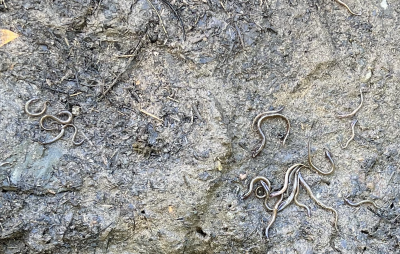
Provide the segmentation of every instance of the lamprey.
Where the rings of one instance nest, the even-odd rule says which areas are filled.
[[[294,178],[293,187],[291,194],[288,197],[284,202],[280,204],[278,208],[279,208],[278,211],[281,211],[287,207],[293,200],[297,191],[298,185],[298,174],[301,167],[300,167],[295,170],[295,174]]]
[[[319,200],[313,193],[310,187],[304,179],[300,172],[302,168],[309,168],[323,175],[328,175],[333,173],[335,169],[335,163],[332,155],[328,149],[324,149],[326,158],[329,160],[330,166],[329,170],[322,170],[315,166],[312,161],[311,147],[311,143],[309,139],[308,144],[308,164],[297,163],[286,168],[283,183],[278,189],[272,190],[270,181],[266,177],[258,176],[251,180],[247,192],[241,196],[242,200],[247,198],[254,192],[256,198],[263,200],[263,206],[267,212],[272,212],[270,219],[265,229],[265,234],[266,238],[269,238],[269,232],[272,226],[275,222],[279,213],[285,209],[294,202],[298,206],[307,210],[307,215],[311,217],[311,211],[310,207],[300,202],[298,198],[300,191],[300,185],[305,189],[307,193],[314,202],[322,208],[333,212],[335,216],[334,221],[334,226],[337,231],[338,229],[338,212],[332,207],[326,205]],[[285,136],[282,143],[284,144],[288,137],[290,130],[290,123],[288,119],[280,113],[284,109],[281,107],[276,110],[266,111],[255,116],[252,122],[252,128],[257,125],[257,130],[262,138],[261,146],[253,152],[252,157],[257,156],[265,146],[266,142],[266,138],[261,128],[261,125],[265,119],[276,117],[282,118],[286,121],[287,127]],[[368,200],[363,201],[354,204],[345,199],[346,202],[351,205],[358,205],[373,202]],[[354,136],[354,126],[357,121],[353,121],[352,126],[353,134],[352,139]],[[354,112],[347,115],[349,116],[353,116],[358,109]],[[274,201],[270,201],[270,199],[274,199]]]
[[[268,204],[268,202],[269,198],[267,196],[264,200],[264,204],[263,202],[264,207],[267,211],[272,212],[273,211],[273,207],[272,209]]]
[[[287,170],[285,176],[284,185],[282,189],[278,191],[271,193],[270,196],[273,197],[280,195],[284,193],[288,187],[289,181],[289,176],[292,170],[296,170],[299,166],[300,168],[306,166],[302,164],[295,164]]]
[[[290,130],[290,122],[288,119],[288,118],[281,114],[273,113],[275,114],[272,114],[262,115],[259,119],[257,123],[257,129],[259,133],[262,138],[262,141],[260,146],[252,155],[253,158],[257,156],[261,151],[264,147],[266,143],[266,138],[262,130],[261,129],[261,125],[264,120],[268,118],[272,118],[277,117],[281,118],[285,120],[287,124],[287,129],[286,134],[282,143],[284,145],[287,138],[289,134]]]
[[[81,142],[77,142],[75,141],[77,133],[77,127],[75,125],[71,124],[67,124],[63,126],[62,129],[63,130],[67,127],[73,127],[74,129],[74,133],[72,139],[73,144],[77,146],[82,145],[84,141],[83,139]]]
[[[49,104],[49,102],[47,101],[44,102],[42,110],[40,112],[36,112],[36,113],[30,111],[29,108],[31,104],[31,103],[35,102],[39,100],[38,98],[34,98],[27,101],[24,108],[26,113],[30,116],[35,117],[39,116],[45,113],[47,109],[47,104]]]
[[[344,198],[345,202],[349,205],[355,207],[359,206],[363,204],[372,204],[375,208],[379,208],[374,201],[370,200],[363,200],[359,202],[355,203],[352,202],[346,198]]]
[[[312,163],[311,150],[311,143],[312,142],[308,141],[308,161],[312,169],[313,169],[319,173],[323,175],[327,175],[331,174],[334,170],[335,169],[335,165],[332,157],[329,151],[330,150],[325,149],[325,154],[328,159],[329,160],[331,164],[331,168],[329,171],[325,172],[324,172],[318,168]]]
[[[282,194],[279,200],[274,206],[272,213],[272,215],[270,221],[267,226],[265,230],[265,234],[266,238],[269,238],[269,228],[272,226],[276,219],[279,207],[279,206],[281,203],[283,199],[283,194]]]
[[[311,216],[311,212],[310,208],[306,205],[302,203],[300,203],[297,199],[300,189],[299,187],[300,182],[298,180],[297,186],[296,193],[294,198],[295,204],[306,209],[307,211],[307,213],[309,217]]]
[[[347,148],[347,147],[352,140],[354,139],[355,135],[355,126],[358,120],[357,119],[353,121],[351,125],[352,134],[351,136],[346,143],[345,146],[342,146],[343,149]]]
[[[266,177],[258,176],[254,178],[250,181],[249,188],[248,192],[247,192],[243,195],[242,195],[241,199],[245,199],[249,197],[251,194],[253,190],[255,183],[257,183],[257,182],[262,180],[262,181],[266,182],[269,187],[271,186],[270,182]]]
[[[64,135],[65,131],[65,130],[63,127],[60,131],[60,133],[54,138],[48,141],[43,142],[39,142],[40,144],[45,145],[50,144],[58,140]]]
[[[335,229],[338,230],[337,226],[338,218],[338,214],[336,210],[335,209],[324,204],[316,198],[312,191],[310,187],[305,181],[302,177],[300,171],[298,175],[299,179],[299,180],[302,185],[307,191],[311,198],[312,199],[320,206],[323,208],[331,211],[334,212],[335,216],[335,220],[334,225],[335,225]]]
[[[72,122],[73,116],[71,112],[67,111],[61,111],[61,112],[56,115],[58,116],[63,115],[67,115],[68,117],[68,119],[67,120],[63,120],[59,118],[52,115],[45,115],[40,119],[39,123],[41,127],[45,130],[54,130],[54,128],[48,128],[44,126],[44,121],[49,118],[59,123],[64,125],[69,124]]]
[[[339,0],[335,0],[336,2],[342,5],[347,8],[348,11],[353,15],[360,16],[361,14],[362,13],[358,13],[358,14],[352,11],[348,6],[348,5],[343,2]]]
[[[362,107],[363,103],[363,92],[361,87],[360,92],[361,96],[361,100],[360,104],[353,112],[346,114],[338,114],[337,117],[340,118],[345,118],[354,116],[360,109]]]
[[[280,113],[284,108],[284,106],[282,106],[282,107],[276,110],[274,110],[263,112],[257,115],[254,119],[251,126],[252,126],[252,129],[255,130],[254,127],[256,124],[256,123],[262,116],[272,114]]]
[[[271,186],[266,182],[262,180],[258,181],[260,182],[261,186],[257,187],[255,191],[254,191],[257,198],[261,199],[268,198],[270,191]],[[263,195],[259,195],[259,191],[262,190]]]

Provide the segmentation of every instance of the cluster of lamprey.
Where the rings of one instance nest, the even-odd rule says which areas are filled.
[[[323,175],[327,175],[332,174],[335,168],[335,164],[329,151],[326,148],[325,154],[331,164],[331,169],[328,171],[324,171],[315,166],[312,162],[310,143],[308,141],[308,165],[302,164],[296,164],[288,168],[285,175],[283,187],[278,191],[271,192],[271,183],[266,177],[258,176],[252,179],[249,186],[249,190],[242,196],[242,200],[250,196],[253,192],[257,198],[265,200],[263,203],[266,210],[273,213],[265,231],[265,236],[269,238],[269,230],[275,221],[278,213],[294,202],[298,206],[306,209],[308,216],[311,216],[310,208],[298,200],[299,191],[301,186],[305,189],[311,198],[320,206],[325,209],[332,211],[335,215],[334,225],[337,230],[338,212],[333,208],[326,205],[316,198],[311,189],[301,174],[301,169],[309,169],[314,170]],[[290,123],[287,117],[279,113],[284,109],[282,108],[275,111],[269,111],[256,116],[253,122],[253,128],[257,123],[257,128],[262,138],[261,146],[253,153],[253,157],[258,155],[265,145],[265,136],[261,129],[261,124],[266,118],[278,117],[284,119],[287,124],[287,130],[283,142],[285,142],[290,130]],[[275,198],[279,200],[272,206],[269,205],[269,198]]]
[[[335,169],[335,163],[329,150],[325,149],[325,155],[331,165],[330,169],[327,172],[320,169],[312,162],[311,149],[311,145],[309,140],[308,145],[308,165],[298,163],[288,168],[285,175],[283,187],[280,190],[272,192],[270,181],[265,177],[259,175],[251,180],[248,191],[242,196],[242,199],[247,199],[253,192],[258,199],[262,199],[264,207],[268,212],[272,212],[271,218],[265,230],[265,237],[269,237],[269,230],[275,221],[278,213],[294,202],[297,205],[307,211],[308,216],[311,216],[310,208],[298,200],[299,191],[301,185],[306,191],[312,200],[313,200],[320,206],[325,209],[332,211],[335,216],[334,225],[337,230],[338,215],[337,211],[333,208],[322,203],[313,193],[310,187],[302,176],[301,171],[303,169],[310,169],[322,175],[329,175],[333,173]],[[266,138],[261,128],[263,121],[270,118],[280,118],[284,120],[287,126],[286,133],[283,139],[283,144],[285,143],[290,131],[290,122],[288,118],[281,114],[283,107],[276,110],[264,112],[256,116],[252,123],[252,128],[256,127],[262,139],[261,144],[253,153],[252,156],[255,157],[259,154],[264,147],[266,142]],[[358,206],[362,204],[371,204],[377,208],[376,204],[370,200],[364,200],[357,203],[353,203],[347,199],[345,199],[345,203],[351,206]],[[362,105],[363,99],[361,89],[361,103],[354,111],[348,114],[341,114],[336,117],[340,118],[351,117],[355,115]],[[354,136],[354,126],[357,121],[353,121],[352,125],[353,135],[346,144],[345,148]],[[273,198],[278,199],[273,206],[269,206],[269,200]]]
[[[73,145],[80,145],[85,141],[83,140],[79,142],[75,141],[78,131],[76,125],[72,124],[73,116],[71,112],[67,111],[62,111],[55,115],[57,116],[51,115],[44,115],[47,109],[48,101],[44,102],[42,110],[39,112],[33,112],[29,109],[32,104],[40,99],[34,98],[26,102],[25,107],[25,111],[29,116],[33,117],[37,117],[42,116],[39,121],[40,126],[43,130],[50,131],[59,130],[59,134],[51,140],[40,142],[39,143],[43,145],[50,144],[62,138],[64,134],[67,127],[71,127],[74,128],[74,133],[72,139]],[[52,119],[53,123],[61,124],[61,127],[51,128],[45,126],[44,122]],[[64,115],[68,117],[66,120],[62,120],[62,119],[58,117]]]

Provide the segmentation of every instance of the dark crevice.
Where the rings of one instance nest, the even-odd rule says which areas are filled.
[[[196,227],[196,232],[200,234],[202,237],[206,237],[207,235],[202,229],[201,227]]]

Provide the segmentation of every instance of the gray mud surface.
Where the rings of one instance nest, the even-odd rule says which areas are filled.
[[[147,0],[59,1],[7,0],[0,7],[0,29],[8,29],[20,35],[19,39],[0,47],[0,253],[336,253],[399,253],[400,229],[400,1],[380,1],[346,0],[349,6],[363,15],[351,16],[343,6],[328,0],[241,1],[187,0],[171,2],[182,18],[187,34],[184,42],[181,25],[174,14],[162,1],[150,0],[161,16],[167,35],[156,12]],[[272,215],[264,210],[262,202],[253,196],[245,200],[240,198],[247,190],[250,180],[258,174],[269,178],[275,191],[282,187],[286,169],[296,163],[307,163],[307,139],[312,141],[314,163],[327,171],[329,165],[323,154],[324,146],[332,152],[337,168],[332,175],[322,176],[310,170],[302,169],[302,174],[320,200],[339,211],[338,230],[333,227],[334,213],[317,206],[302,188],[299,199],[311,208],[311,217],[307,217],[304,209],[292,204],[280,213],[270,230],[270,240],[263,235]],[[54,114],[63,110],[78,110],[73,122],[79,129],[77,140],[85,139],[83,146],[74,146],[71,141],[73,129],[68,127],[63,138],[49,146],[38,143],[56,136],[58,132],[44,131],[39,126],[39,117],[30,117],[23,110],[25,102],[36,97],[50,102],[47,113]],[[286,144],[282,147],[280,139],[285,132],[284,122],[278,119],[267,120],[261,125],[267,136],[267,144],[258,157],[252,158],[251,153],[260,143],[260,136],[251,129],[251,122],[258,113],[285,106],[283,114],[290,119],[292,127]],[[335,117],[338,112],[351,112],[360,104],[360,87],[365,91],[363,108],[353,117],[342,119]],[[344,196],[354,201],[372,199],[379,205],[378,209],[368,205],[353,207],[344,204]],[[354,139],[345,150],[340,147],[351,135],[350,125],[353,119],[358,119]],[[107,91],[117,77],[117,83]]]

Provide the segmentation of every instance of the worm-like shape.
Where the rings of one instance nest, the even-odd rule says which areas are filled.
[[[360,13],[358,14],[353,12],[348,6],[348,5],[343,2],[339,0],[335,0],[336,2],[342,5],[347,8],[348,11],[353,15],[359,16],[362,14]]]
[[[345,146],[342,146],[342,149],[348,148],[347,147],[352,140],[354,139],[355,135],[355,126],[358,120],[357,119],[353,121],[351,125],[352,134],[351,136],[346,143]]]
[[[359,206],[363,204],[372,204],[375,208],[379,208],[374,201],[370,200],[363,200],[359,202],[355,203],[353,203],[346,198],[344,198],[345,202],[349,205],[355,207]]]
[[[39,123],[41,127],[45,130],[56,130],[53,128],[46,128],[44,125],[44,120],[48,118],[49,118],[59,123],[64,125],[69,124],[72,122],[73,116],[71,112],[67,111],[61,111],[61,112],[57,114],[57,116],[62,115],[68,115],[68,119],[67,120],[63,120],[59,118],[52,115],[45,115],[40,119]]]
[[[323,175],[327,175],[331,174],[334,170],[335,169],[335,165],[331,155],[329,151],[329,150],[326,149],[325,152],[326,157],[328,158],[332,166],[330,171],[324,172],[319,169],[312,163],[311,152],[311,143],[312,142],[308,141],[308,161],[312,169],[313,169],[319,173]]]
[[[299,176],[299,180],[300,182],[307,191],[310,196],[317,204],[323,208],[331,211],[334,212],[335,216],[335,220],[334,225],[335,225],[335,229],[338,230],[337,226],[338,218],[338,214],[336,210],[335,209],[324,204],[316,198],[312,191],[310,187],[305,181],[302,177],[300,171],[298,175]]]
[[[255,191],[254,192],[256,197],[260,199],[268,198],[270,191],[271,186],[266,182],[262,180],[260,180],[260,182],[261,186],[257,187]],[[262,189],[264,193],[265,194],[261,195],[258,194],[260,189]]]
[[[251,126],[252,126],[252,129],[255,130],[254,127],[255,126],[257,121],[263,116],[265,115],[272,114],[280,113],[284,108],[284,106],[282,106],[282,107],[276,110],[274,110],[263,112],[257,115],[254,119]]]
[[[35,113],[34,113],[30,111],[29,112],[29,108],[30,104],[39,100],[38,98],[35,98],[28,100],[26,103],[24,108],[26,113],[30,116],[34,117],[39,116],[43,114],[44,114],[47,109],[47,104],[49,104],[49,102],[47,101],[45,101],[43,107],[42,111]]]
[[[257,129],[262,138],[262,142],[260,146],[252,155],[253,158],[257,156],[261,151],[264,147],[266,143],[266,138],[264,134],[261,129],[261,125],[263,121],[264,120],[268,118],[277,117],[283,118],[286,121],[287,125],[287,129],[286,134],[282,143],[284,145],[287,138],[289,134],[290,130],[290,122],[287,117],[283,116],[285,115],[274,113],[276,114],[272,114],[262,115],[259,119],[257,123]]]
[[[346,114],[339,114],[335,117],[340,118],[342,118],[351,117],[355,115],[359,110],[362,107],[363,103],[363,93],[362,88],[360,88],[361,100],[360,104],[353,112]]]
[[[271,186],[270,182],[266,177],[258,176],[254,178],[253,178],[250,183],[249,185],[249,189],[244,195],[243,194],[241,198],[242,200],[245,199],[250,196],[253,190],[255,183],[262,180],[263,181],[267,183],[269,187],[270,186]]]
[[[289,176],[292,170],[294,170],[298,168],[298,167],[302,167],[306,165],[300,164],[296,164],[294,165],[288,169],[285,175],[284,185],[282,189],[278,191],[274,192],[270,194],[270,197],[274,197],[280,195],[284,193],[288,187],[289,181]]]
[[[278,211],[279,208],[278,208],[281,203],[283,199],[283,194],[282,194],[279,200],[275,205],[273,209],[273,213],[272,214],[271,219],[268,224],[265,230],[265,234],[266,238],[269,238],[269,236],[268,232],[270,227],[272,226],[276,219]]]
[[[62,128],[59,134],[54,138],[48,141],[43,142],[39,142],[40,144],[45,145],[50,144],[58,140],[64,135],[65,131],[65,130],[66,129]]]
[[[73,144],[77,146],[82,145],[84,141],[83,139],[81,142],[76,142],[75,140],[77,133],[77,127],[75,125],[71,124],[67,124],[63,126],[62,129],[63,130],[67,127],[73,127],[74,129],[74,133],[72,139]]]
[[[300,181],[298,181],[297,186],[296,193],[294,199],[294,200],[296,204],[297,205],[306,209],[307,211],[308,217],[311,217],[311,212],[310,208],[306,205],[302,203],[300,203],[297,199],[299,192],[300,188],[299,183],[300,185]]]
[[[298,185],[298,175],[300,168],[298,168],[295,172],[295,176],[293,186],[292,192],[291,193],[285,201],[279,205],[278,210],[278,212],[281,211],[287,207],[293,200],[297,191]]]

